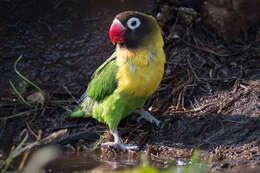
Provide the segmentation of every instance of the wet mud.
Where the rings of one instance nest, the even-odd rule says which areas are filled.
[[[248,32],[248,40],[238,39],[231,41],[226,41],[214,31],[204,24],[198,12],[180,10],[178,5],[169,1],[157,4],[150,1],[121,1],[117,0],[109,1],[94,0],[84,1],[26,1],[15,0],[0,2],[0,71],[1,75],[0,80],[0,159],[6,158],[11,146],[17,146],[21,140],[20,133],[26,128],[29,135],[28,142],[35,142],[39,136],[44,138],[57,131],[67,129],[68,133],[56,139],[51,143],[59,144],[64,152],[61,158],[46,166],[46,170],[54,172],[89,170],[116,170],[136,166],[139,162],[140,152],[122,152],[115,148],[102,148],[98,145],[96,151],[91,151],[98,141],[111,141],[112,137],[107,131],[107,127],[90,118],[73,120],[67,119],[66,111],[74,108],[76,99],[83,93],[93,72],[106,58],[110,56],[114,49],[108,38],[108,29],[114,16],[118,13],[125,10],[136,10],[157,15],[160,23],[165,41],[165,50],[167,57],[167,62],[164,77],[158,90],[146,104],[146,108],[157,118],[162,122],[159,128],[144,121],[136,122],[137,115],[133,115],[123,120],[118,129],[123,141],[140,146],[155,167],[162,168],[173,162],[178,163],[178,159],[188,163],[195,149],[200,149],[202,160],[209,160],[211,171],[222,171],[226,169],[259,168],[260,160],[260,56],[259,27],[251,28]],[[13,66],[15,61],[20,55],[24,56],[17,66],[19,71],[47,93],[47,100],[44,107],[34,111],[19,100],[10,86],[9,80],[12,80],[17,88],[25,98],[35,93],[35,89],[21,80],[14,71]],[[16,114],[30,110],[29,112],[18,115]],[[7,118],[12,115],[17,115],[13,118]]]

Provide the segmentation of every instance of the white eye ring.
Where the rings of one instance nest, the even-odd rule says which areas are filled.
[[[137,17],[133,17],[131,18],[127,21],[127,25],[131,30],[135,30],[137,28],[141,25],[141,23],[140,19],[136,18]]]

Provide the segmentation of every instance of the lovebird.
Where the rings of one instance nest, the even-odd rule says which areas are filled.
[[[135,112],[141,116],[137,119],[143,118],[151,123],[155,123],[159,127],[160,122],[148,112],[144,110],[143,106],[148,98],[155,92],[159,85],[164,73],[165,55],[163,48],[164,43],[159,25],[153,16],[134,11],[126,11],[116,15],[110,27],[109,34],[111,42],[116,45],[115,51],[94,73],[88,85],[87,89],[78,101],[79,107],[70,114],[70,117],[92,117],[101,122],[107,124],[114,138],[114,142],[109,142],[101,144],[101,146],[110,145],[119,147],[123,150],[134,150],[138,149],[138,146],[123,144],[118,134],[117,127],[121,120]]]

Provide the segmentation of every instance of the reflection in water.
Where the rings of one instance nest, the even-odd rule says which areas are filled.
[[[118,153],[118,155],[112,158],[100,159],[100,153],[95,153],[91,151],[87,151],[83,152],[78,153],[80,154],[68,153],[63,153],[63,155],[59,158],[45,167],[45,171],[46,170],[50,172],[57,172],[70,173],[74,171],[83,171],[92,170],[93,172],[100,171],[113,171],[117,170],[131,169],[136,167],[140,165],[140,153],[138,153],[138,156],[132,159],[122,159],[119,157],[126,157],[131,153],[124,153],[124,156],[122,156],[122,153]],[[151,159],[149,160],[149,164],[159,169],[168,168],[170,163],[171,167],[173,162],[176,166],[174,169],[176,173],[182,173],[183,171],[184,166],[192,164],[190,160],[186,160],[179,158],[176,159],[172,159],[169,163],[164,161],[160,159],[156,161],[156,160]],[[195,166],[199,168],[203,166],[201,163],[196,163]],[[155,162],[160,162],[160,167],[159,164]],[[119,158],[114,158],[117,157]]]
[[[101,170],[122,170],[128,168],[136,167],[139,163],[137,159],[133,160],[123,160],[113,161],[100,159],[100,157],[99,153],[94,153],[90,151],[85,151],[83,152],[78,153],[80,154],[68,153],[63,153],[61,157],[49,164],[44,168],[47,170],[53,170],[50,172],[57,172],[70,173],[74,171],[91,170],[96,170],[94,171]]]

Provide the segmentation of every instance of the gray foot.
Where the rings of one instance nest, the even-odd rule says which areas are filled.
[[[123,151],[130,150],[138,150],[139,149],[138,146],[128,145],[124,144],[120,142],[108,142],[106,143],[102,143],[101,145],[102,147],[107,145],[116,147],[120,147]]]
[[[142,108],[140,109],[136,110],[136,114],[137,112],[140,116],[141,115],[137,120],[137,121],[141,121],[139,120],[142,119],[142,118],[153,124],[154,122],[158,128],[160,125],[160,121],[158,120],[147,111],[146,111]]]
[[[114,130],[115,131],[110,132],[113,134],[114,138],[114,142],[112,142],[102,143],[101,146],[105,146],[108,145],[112,146],[116,146],[120,147],[123,151],[130,150],[137,150],[139,149],[138,146],[128,145],[122,143],[119,137],[118,132],[116,127]]]

